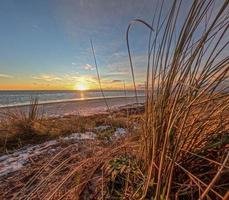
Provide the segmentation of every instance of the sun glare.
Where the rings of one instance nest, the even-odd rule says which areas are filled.
[[[76,90],[84,91],[88,89],[87,88],[86,85],[85,85],[81,83],[82,84],[77,84],[75,87]]]

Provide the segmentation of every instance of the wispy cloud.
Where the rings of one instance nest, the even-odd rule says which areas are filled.
[[[13,78],[13,76],[8,74],[0,74],[0,78]]]
[[[41,75],[31,77],[33,78],[33,79],[46,81],[50,82],[54,81],[58,81],[62,80],[62,77],[58,76],[45,74],[41,74]]]
[[[124,81],[120,80],[113,80],[110,82],[115,83],[120,83]]]
[[[35,31],[40,30],[42,28],[37,24],[32,24],[32,29]]]
[[[79,74],[77,73],[73,74],[63,74],[65,75],[61,76],[61,79],[66,81],[73,82],[77,81],[79,78]]]
[[[131,79],[131,75],[130,64],[128,58],[124,57],[122,58],[116,59],[112,62],[105,67],[107,67],[106,70],[104,77],[108,77],[107,78],[111,77],[114,79],[120,79],[117,77],[121,77],[121,79],[125,78],[127,81],[127,79]],[[135,55],[131,58],[133,59],[133,64],[135,76],[136,80],[139,81],[145,78],[146,74],[147,58],[145,54],[137,54],[139,55]]]
[[[33,79],[41,81],[54,82],[58,81],[75,82],[79,80],[80,76],[77,72],[73,74],[67,74],[57,75],[47,74],[43,74],[32,76]]]
[[[95,70],[95,67],[91,66],[93,65],[87,64],[84,66],[83,65],[83,69],[88,70]]]
[[[130,74],[127,72],[123,72],[125,71],[121,72],[107,72],[106,74],[102,75],[103,77],[108,78],[114,77],[114,78],[116,77],[120,77],[123,76],[125,77]]]

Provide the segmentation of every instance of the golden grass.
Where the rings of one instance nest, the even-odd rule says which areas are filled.
[[[138,116],[133,115],[127,119],[126,113],[126,109],[120,110],[113,112],[112,116],[107,114],[97,114],[90,116],[82,116],[72,115],[61,117],[49,118],[45,118],[42,114],[42,106],[39,107],[38,100],[31,101],[31,103],[26,110],[18,108],[12,109],[12,108],[1,114],[5,118],[0,124],[0,154],[7,153],[11,151],[15,150],[29,144],[38,144],[45,141],[63,136],[74,133],[83,133],[87,131],[94,131],[95,127],[103,125],[108,125],[114,128],[120,127],[125,128],[127,127],[127,124],[134,120]],[[99,135],[102,133],[98,133],[98,137]]]
[[[201,1],[193,0],[186,17],[181,25],[177,25],[180,18],[181,1],[174,0],[166,16],[162,16],[164,5],[158,1],[152,25],[140,20],[133,21],[145,24],[150,30],[147,65],[146,88],[147,96],[144,115],[139,117],[137,121],[137,127],[127,125],[128,137],[119,139],[108,146],[101,146],[97,142],[83,152],[78,153],[85,155],[76,161],[77,154],[68,153],[66,157],[61,159],[57,156],[46,165],[42,167],[13,199],[147,199],[159,200],[180,199],[226,199],[228,195],[229,181],[229,154],[228,150],[229,144],[228,134],[229,130],[229,103],[228,86],[229,58],[226,49],[229,42],[225,42],[225,38],[228,33],[228,0],[217,2],[218,8],[213,12],[216,1],[212,0]],[[130,25],[127,31],[127,43],[133,80],[135,87],[134,68],[132,63],[128,39]],[[50,170],[46,169],[47,165],[53,165],[55,161],[59,164]],[[50,176],[44,176],[44,171],[49,172]]]

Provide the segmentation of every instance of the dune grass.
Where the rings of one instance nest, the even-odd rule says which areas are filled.
[[[42,125],[42,115],[38,109],[38,99],[32,99],[29,105],[26,110],[22,110],[18,108],[13,109],[15,110],[6,109],[2,114],[1,112],[2,118],[0,125],[0,130],[1,134],[0,139],[1,149],[1,153],[6,152],[7,152],[7,148],[8,149],[20,148],[19,147],[29,143],[34,143],[34,141],[44,141],[44,138],[47,136],[45,132],[43,132],[44,128]]]
[[[112,115],[108,114],[97,114],[89,116],[70,115],[62,117],[46,117],[42,114],[43,108],[36,99],[31,101],[31,102],[27,107],[23,108],[16,108],[18,107],[3,110],[5,111],[1,113],[0,130],[0,154],[9,153],[23,147],[27,145],[36,144],[42,143],[42,142],[66,136],[73,133],[83,133],[89,131],[95,131],[94,129],[99,126],[110,126],[113,131],[116,128],[126,128],[129,121],[133,121],[137,116],[136,114],[129,117],[128,118],[126,114],[128,109],[124,108],[113,112]],[[105,131],[102,133],[98,132],[98,137],[103,138],[109,133]],[[109,134],[113,134],[112,130]]]
[[[178,0],[173,0],[168,11],[165,16],[162,15],[165,5],[160,0],[156,6],[152,26],[140,19],[134,20],[131,24],[135,22],[141,23],[150,29],[147,64],[146,87],[147,96],[144,115],[138,118],[137,127],[129,128],[129,135],[125,138],[115,141],[108,146],[95,146],[86,150],[88,157],[81,159],[75,160],[76,155],[69,152],[67,158],[59,160],[57,156],[47,164],[51,165],[59,161],[58,165],[49,171],[52,176],[42,176],[42,172],[47,171],[47,165],[42,167],[14,198],[15,199],[147,199],[159,200],[177,199],[227,199],[229,186],[229,135],[229,112],[228,77],[229,69],[228,42],[225,38],[228,34],[228,0],[220,2],[213,0],[200,1],[194,0],[188,8],[186,17],[182,21],[180,13],[185,3]],[[128,41],[129,25],[127,32],[127,40],[131,69],[135,87],[134,69]],[[59,173],[57,182],[54,175]],[[62,172],[68,166],[70,170]]]

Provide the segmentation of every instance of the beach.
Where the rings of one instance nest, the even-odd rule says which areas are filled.
[[[85,116],[102,113],[107,113],[108,109],[103,98],[93,98],[95,99],[75,100],[64,101],[60,102],[44,103],[39,104],[38,109],[39,107],[39,112],[42,116],[47,117],[57,117],[71,115],[76,115]],[[106,100],[109,107],[109,109],[116,109],[121,106],[124,106],[129,104],[133,104],[137,103],[135,97],[107,97]],[[21,105],[17,106],[12,106],[8,107],[0,108],[0,119],[4,118],[6,113],[8,113],[12,112],[16,110],[22,111],[26,111],[29,109],[29,105]],[[144,97],[139,95],[138,99],[138,103],[143,103],[144,101]]]
[[[126,0],[109,1],[105,0],[93,1],[79,0],[63,1],[13,1],[0,1],[1,29],[0,44],[0,200],[125,200],[229,200],[229,44],[228,40],[229,30],[229,0],[172,0],[144,0],[140,1]]]

